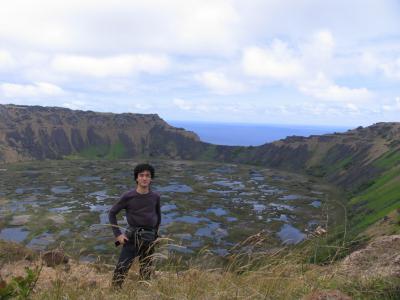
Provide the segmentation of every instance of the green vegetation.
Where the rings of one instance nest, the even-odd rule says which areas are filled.
[[[325,165],[318,165],[310,166],[306,171],[307,174],[312,176],[319,177],[324,177],[326,176],[342,170],[346,170],[353,166],[353,156],[348,156],[338,161],[333,164]]]
[[[9,283],[0,280],[0,299],[28,299],[36,284],[40,274],[42,267],[36,267],[35,269],[31,269],[28,267],[25,268],[26,276],[21,276],[13,277]]]
[[[126,157],[126,147],[120,142],[111,145],[107,145],[91,146],[86,148],[78,153],[69,155],[64,157],[64,159],[82,159],[80,158],[89,159],[105,159],[109,160],[120,159]]]
[[[396,166],[383,174],[372,183],[368,188],[358,195],[350,200],[349,206],[353,211],[351,222],[353,226],[353,230],[360,232],[365,229],[370,225],[381,219],[394,210],[400,207],[400,166]]]
[[[380,175],[370,178],[370,180],[353,189],[348,191],[348,204],[346,205],[349,217],[349,223],[347,235],[349,239],[357,239],[357,236],[365,230],[371,225],[382,219],[389,214],[400,207],[400,153],[399,149],[393,149],[380,156],[371,165],[383,171]],[[313,166],[307,169],[308,174],[318,177],[323,177],[347,170],[354,165],[353,160],[353,156],[348,156],[331,165],[321,165]],[[329,257],[333,251],[326,250],[326,254],[321,255]],[[343,224],[337,228],[338,232],[343,231]],[[400,227],[395,231],[400,233]],[[317,261],[325,259],[320,258],[316,258]],[[330,243],[336,244],[333,239]],[[344,255],[338,255],[339,258]]]
[[[320,178],[325,176],[327,173],[324,167],[320,165],[314,165],[316,166],[312,166],[306,169],[306,173],[311,176],[320,177]]]
[[[330,174],[342,169],[348,169],[352,164],[353,157],[351,156],[349,156],[339,161],[334,164],[327,167],[326,172],[326,173]]]
[[[398,149],[394,149],[396,150],[389,151],[387,152],[376,160],[377,161],[374,161],[373,165],[379,167],[386,169],[396,166],[400,164],[400,150]]]
[[[125,157],[126,151],[125,147],[124,146],[121,142],[117,142],[117,143],[111,145],[111,146],[106,156],[104,157],[107,159],[117,159]]]
[[[209,145],[206,149],[206,150],[202,152],[199,158],[199,160],[210,160],[215,159],[216,155],[217,155],[216,146],[217,145]]]

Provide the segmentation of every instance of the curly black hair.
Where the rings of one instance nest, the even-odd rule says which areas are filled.
[[[136,183],[137,181],[138,174],[144,171],[149,171],[152,179],[155,177],[155,170],[153,166],[147,163],[140,163],[142,164],[138,164],[134,169],[134,176]]]

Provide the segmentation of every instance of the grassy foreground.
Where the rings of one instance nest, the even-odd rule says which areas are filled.
[[[378,271],[374,274],[365,271],[360,264],[350,265],[351,273],[337,254],[343,247],[350,252],[355,249],[345,248],[353,243],[344,243],[340,246],[328,245],[329,236],[310,239],[294,248],[281,248],[266,252],[257,252],[263,242],[259,235],[255,235],[242,244],[247,250],[251,249],[251,254],[240,251],[225,257],[223,262],[206,250],[190,261],[181,261],[156,254],[154,258],[157,262],[157,270],[152,281],[140,281],[137,275],[138,268],[137,261],[132,267],[122,290],[111,290],[110,282],[114,266],[100,262],[82,263],[72,261],[66,266],[62,265],[51,268],[43,265],[37,255],[19,244],[0,242],[0,260],[3,274],[9,269],[9,273],[17,274],[0,284],[0,298],[41,299],[330,299],[317,297],[324,291],[333,291],[343,297],[331,299],[399,299],[400,291],[400,277]],[[320,250],[326,258],[317,263],[314,257],[319,257]],[[322,250],[328,246],[337,250],[328,253]],[[167,244],[163,242],[158,247],[163,248]],[[370,261],[370,256],[364,258]]]

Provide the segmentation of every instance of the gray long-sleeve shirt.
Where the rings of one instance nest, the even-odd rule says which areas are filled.
[[[122,195],[117,203],[113,205],[109,212],[109,222],[113,225],[112,228],[114,236],[116,237],[120,235],[121,231],[118,227],[116,215],[124,208],[126,211],[126,216],[128,224],[132,226],[137,226],[150,227],[158,230],[161,220],[160,199],[160,195],[151,191],[145,194],[141,194],[134,190],[130,190]]]

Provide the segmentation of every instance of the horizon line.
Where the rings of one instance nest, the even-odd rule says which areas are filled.
[[[257,123],[249,122],[221,121],[210,121],[188,120],[181,120],[163,119],[167,122],[195,123],[204,124],[228,125],[248,125],[252,126],[256,125],[267,126],[301,126],[308,127],[306,126],[315,127],[322,127],[350,129],[356,128],[360,126],[364,127],[372,125],[374,124],[372,124],[364,126],[360,125],[345,125],[323,124],[313,124],[291,123]]]

